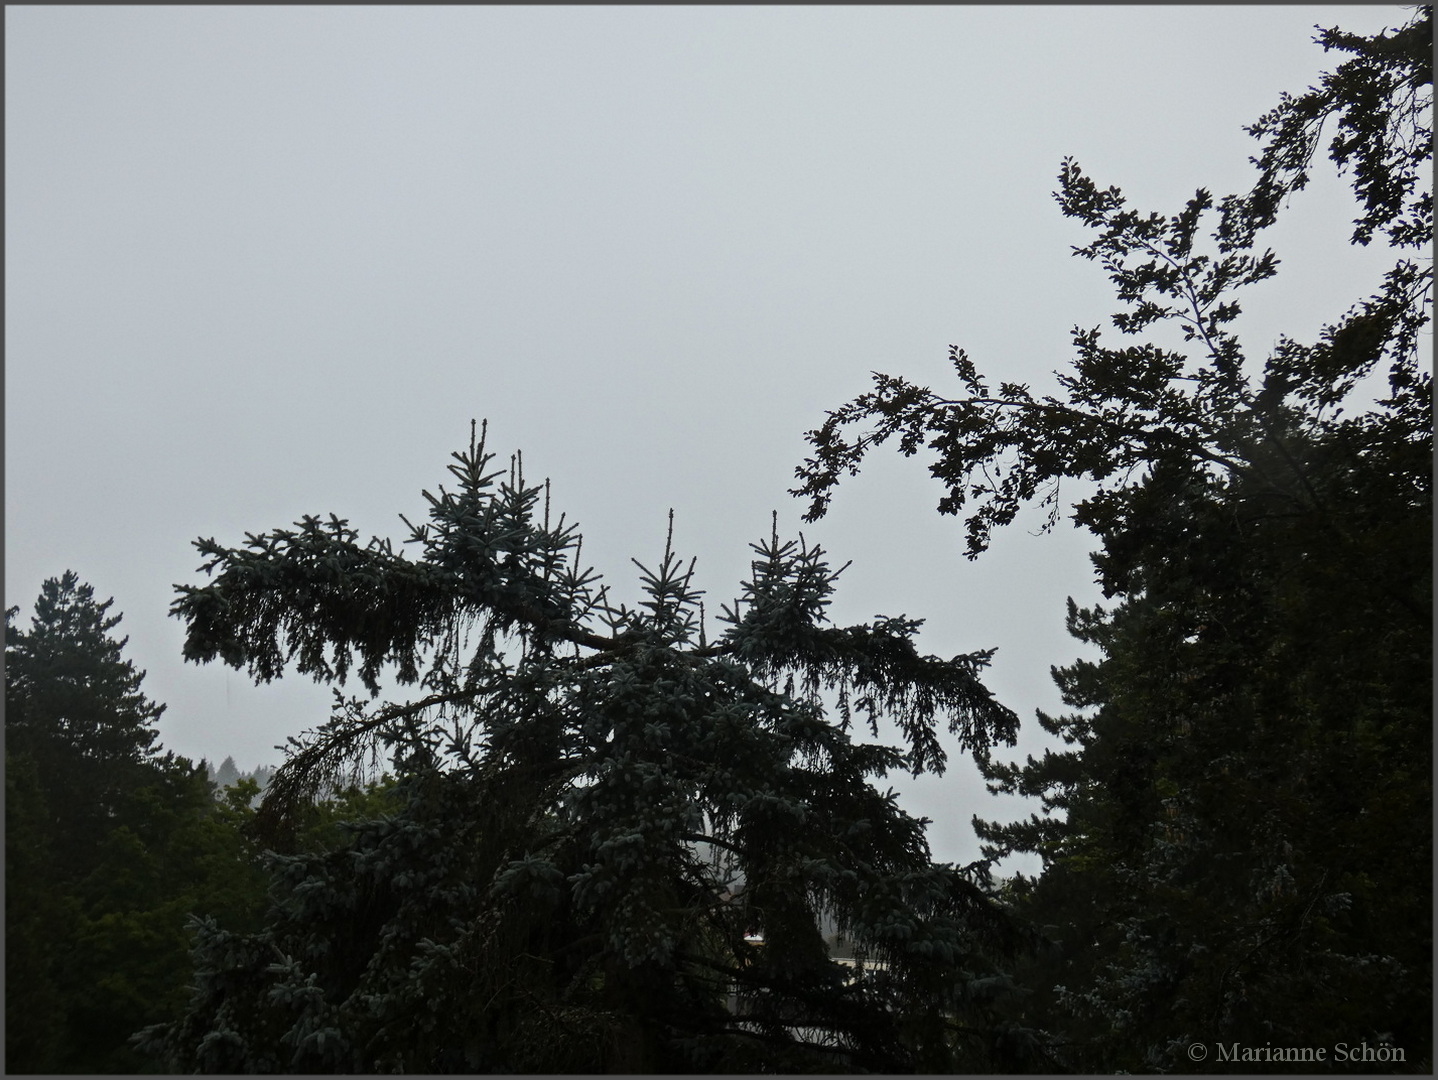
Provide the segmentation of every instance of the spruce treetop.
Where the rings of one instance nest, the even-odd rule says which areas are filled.
[[[81,583],[73,570],[44,582],[28,632],[14,624],[20,608],[13,607],[6,612],[7,728],[28,745],[33,740],[60,740],[87,759],[140,762],[150,759],[158,733],[153,726],[166,707],[151,702],[139,689],[146,673],[122,657],[129,638],[116,639],[110,635],[123,616],[107,614],[115,601],[96,602],[91,585]]]
[[[456,486],[424,493],[430,513],[399,548],[378,537],[363,545],[344,519],[310,517],[232,548],[200,539],[208,584],[179,586],[173,612],[186,622],[186,658],[242,666],[260,681],[278,677],[288,665],[337,687],[332,718],[297,740],[268,786],[256,822],[278,849],[283,890],[267,931],[242,941],[206,929],[203,985],[187,1020],[154,1036],[177,1067],[231,1070],[699,1070],[785,1062],[798,1069],[946,1068],[990,1059],[987,1002],[1004,991],[999,964],[1023,936],[986,893],[986,868],[933,864],[923,826],[873,783],[892,770],[943,771],[942,724],[970,754],[1014,740],[1018,720],[980,682],[986,651],[942,660],[917,649],[918,620],[893,616],[854,626],[832,626],[826,612],[839,575],[816,544],[771,535],[752,545],[751,571],[710,638],[701,594],[669,531],[657,561],[635,561],[643,595],[635,606],[615,602],[583,555],[578,528],[552,512],[549,485],[527,483],[519,454],[497,468],[481,427],[448,466]],[[356,823],[352,850],[331,855],[294,850],[295,824],[318,794],[339,789],[388,757],[402,809],[377,821]],[[393,1012],[425,999],[504,1028],[508,1016],[558,1009],[583,1036],[418,1036]],[[859,985],[830,957],[822,926],[847,934],[872,968]],[[354,669],[373,700],[386,666],[415,697],[375,705],[337,689]],[[517,963],[529,974],[500,987],[444,974],[464,970],[512,971]],[[856,741],[888,719],[901,731],[902,747]],[[336,928],[336,912],[370,912]]]

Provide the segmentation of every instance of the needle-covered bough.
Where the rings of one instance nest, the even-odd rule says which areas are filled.
[[[669,539],[655,568],[639,565],[643,601],[618,605],[582,559],[577,527],[551,519],[549,485],[527,484],[518,455],[502,470],[477,433],[449,467],[458,488],[427,493],[430,522],[409,528],[413,557],[377,538],[362,546],[345,520],[309,518],[233,549],[201,539],[209,584],[179,587],[173,611],[187,623],[186,659],[224,662],[269,682],[290,664],[319,681],[343,684],[353,667],[373,699],[387,669],[414,699],[377,706],[339,694],[330,720],[292,745],[258,815],[279,879],[267,928],[251,936],[202,925],[197,996],[185,1020],[147,1035],[178,1068],[228,1071],[676,1071],[984,1069],[1018,1067],[1039,1052],[1031,1032],[994,1023],[989,1004],[1007,988],[1001,965],[1023,938],[990,894],[986,867],[933,864],[920,821],[869,782],[893,769],[943,772],[942,724],[972,754],[1015,741],[1018,719],[979,682],[989,651],[940,660],[915,648],[919,621],[898,617],[840,628],[825,618],[836,577],[818,546],[771,537],[753,546],[752,572],[710,641],[700,593]],[[391,817],[355,825],[344,851],[294,852],[294,823],[303,805],[389,760],[402,807]],[[888,721],[903,735],[901,748],[853,741],[856,718],[875,738]],[[831,957],[850,952],[865,975]]]

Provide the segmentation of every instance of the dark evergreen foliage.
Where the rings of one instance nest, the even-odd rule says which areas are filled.
[[[6,611],[6,746],[10,754],[23,755],[36,763],[48,814],[68,840],[54,855],[67,873],[83,863],[112,818],[118,801],[145,774],[142,767],[154,760],[155,724],[165,707],[150,702],[139,689],[145,673],[121,657],[128,638],[116,641],[108,635],[122,617],[107,615],[113,601],[96,602],[91,588],[69,572],[44,582],[28,632],[13,624],[19,607]]]
[[[68,926],[64,908],[56,904],[55,876],[48,827],[49,812],[32,757],[6,754],[5,787],[6,837],[6,1065],[9,1072],[46,1071],[59,1055],[64,1025],[63,1007],[52,966],[53,944],[64,937]]]
[[[1047,926],[1059,949],[1035,957],[1023,977],[1037,992],[1020,1015],[1053,1031],[1060,1058],[1077,1071],[1187,1071],[1224,1065],[1188,1055],[1189,1045],[1319,1046],[1389,1039],[1416,1072],[1431,1069],[1431,888],[1432,438],[1431,377],[1420,364],[1418,333],[1430,322],[1432,260],[1401,257],[1380,287],[1306,346],[1284,338],[1257,369],[1232,332],[1240,290],[1275,273],[1277,260],[1252,246],[1290,193],[1302,188],[1326,119],[1338,122],[1329,156],[1351,169],[1362,210],[1351,239],[1365,244],[1382,232],[1398,250],[1431,244],[1431,8],[1420,8],[1401,30],[1367,39],[1329,29],[1318,40],[1353,56],[1316,89],[1284,101],[1249,131],[1265,141],[1254,191],[1221,201],[1209,251],[1197,239],[1214,200],[1202,189],[1177,216],[1141,215],[1065,161],[1057,197],[1063,210],[1098,234],[1074,253],[1102,264],[1125,307],[1113,320],[1125,336],[1171,321],[1191,348],[1104,344],[1099,329],[1074,329],[1077,357],[1055,397],[1007,383],[992,392],[962,350],[952,354],[964,395],[949,399],[886,374],[809,436],[816,453],[798,472],[811,519],[823,515],[840,477],[857,472],[866,451],[896,435],[903,454],[932,449],[945,513],[967,511],[968,557],[975,558],[1022,506],[1038,501],[1056,522],[1065,478],[1098,482],[1073,515],[1098,537],[1097,577],[1113,607],[1070,611],[1070,630],[1102,655],[1055,673],[1072,715],[1039,721],[1072,748],[1015,766],[991,759],[982,766],[993,790],[1040,797],[1043,812],[1011,826],[975,821],[990,858],[1021,850],[1042,855],[1045,873],[1010,890],[1015,907]],[[1374,374],[1387,376],[1374,402]]]
[[[616,604],[517,457],[502,470],[474,432],[406,550],[314,517],[232,548],[201,539],[208,584],[177,587],[188,660],[225,662],[267,682],[289,667],[339,687],[354,672],[374,700],[386,670],[416,696],[383,705],[343,696],[277,772],[209,771],[160,750],[150,703],[104,603],[71,572],[45,583],[28,632],[6,619],[7,1071],[17,1072],[494,1072],[1223,1071],[1214,1045],[1324,1046],[1365,1041],[1403,1049],[1402,1069],[1431,1071],[1431,380],[1417,352],[1430,318],[1432,260],[1404,253],[1431,243],[1431,7],[1397,30],[1367,38],[1330,28],[1316,40],[1348,59],[1247,129],[1262,142],[1253,190],[1217,201],[1203,189],[1175,216],[1141,215],[1066,160],[1056,198],[1094,237],[1074,253],[1100,264],[1116,286],[1118,346],[1096,328],[1074,328],[1075,362],[1052,395],[985,379],[964,352],[952,350],[962,393],[948,398],[887,375],[809,434],[815,455],[798,471],[814,519],[871,448],[895,436],[904,454],[933,451],[943,513],[965,514],[971,560],[1027,504],[1062,513],[1064,479],[1095,482],[1073,516],[1094,533],[1105,606],[1069,610],[1069,630],[1100,655],[1054,672],[1071,714],[1038,721],[1068,749],[1008,765],[1018,721],[979,681],[989,653],[942,659],[918,652],[919,622],[902,616],[835,628],[825,615],[839,572],[817,547],[770,532],[712,641],[693,574],[667,540],[634,608]],[[1387,241],[1401,256],[1379,286],[1307,345],[1284,339],[1259,363],[1233,333],[1241,293],[1279,270],[1256,240],[1303,187],[1319,150],[1352,178],[1359,207],[1351,242]],[[1013,825],[975,820],[988,860],[962,869],[932,862],[923,826],[874,783],[892,770],[943,772],[942,724],[977,761],[992,790],[1039,798],[1043,810]],[[988,863],[1014,851],[1040,854],[1044,873],[993,886]],[[859,973],[831,957],[826,930],[854,942]],[[1164,323],[1179,328],[1183,349],[1139,340]],[[884,721],[896,725],[902,747],[868,743]]]
[[[235,828],[233,808],[215,806],[203,769],[159,750],[153,725],[164,709],[141,692],[142,676],[122,655],[126,640],[109,636],[121,617],[107,615],[113,601],[96,602],[91,588],[70,572],[45,582],[29,631],[14,626],[15,607],[6,614],[6,1065],[9,1072],[131,1073],[156,1065],[129,1045],[136,1029],[179,1014],[190,974],[188,920],[192,911],[208,911],[231,926],[243,926],[264,892],[255,850]]]
[[[639,565],[644,601],[617,606],[580,559],[578,531],[550,517],[548,487],[526,484],[518,457],[503,471],[474,436],[449,468],[459,488],[430,495],[430,523],[410,529],[413,560],[378,538],[363,547],[343,520],[310,518],[232,549],[202,539],[210,584],[177,587],[189,659],[243,665],[259,680],[277,677],[290,659],[317,679],[341,682],[354,665],[373,696],[384,664],[424,692],[413,701],[372,707],[337,694],[333,718],[299,744],[272,779],[258,820],[278,854],[273,910],[263,931],[246,935],[201,928],[196,997],[184,1021],[149,1033],[174,1068],[209,1071],[819,1071],[999,1068],[1030,1060],[1037,1048],[1020,1024],[995,1020],[1007,982],[1000,966],[1021,938],[987,894],[982,873],[931,862],[923,826],[869,782],[893,769],[942,771],[941,722],[974,754],[1013,740],[1016,720],[978,681],[987,653],[938,660],[914,647],[919,622],[900,617],[852,627],[827,626],[825,612],[837,576],[818,547],[773,536],[754,546],[753,572],[710,642],[693,576],[668,543],[657,565]],[[308,801],[390,756],[399,770],[392,809],[353,821],[346,841],[331,851],[307,850],[295,833]],[[856,981],[828,955],[819,924],[826,917],[857,943],[868,972]],[[853,741],[855,715],[877,736],[880,717],[892,718],[906,739],[905,749]]]

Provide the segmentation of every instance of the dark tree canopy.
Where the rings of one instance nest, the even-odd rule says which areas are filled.
[[[6,614],[6,1067],[13,1073],[99,1073],[140,1071],[154,1066],[127,1042],[136,1029],[179,1014],[190,975],[187,917],[199,909],[235,925],[263,893],[254,854],[215,803],[203,770],[159,749],[154,724],[165,708],[149,700],[140,688],[144,675],[122,656],[127,640],[110,636],[120,621],[72,571],[45,582],[28,631],[15,625],[16,607]]]
[[[1059,949],[1029,963],[1022,975],[1066,1065],[1085,1072],[1203,1069],[1186,1050],[1196,1042],[1294,1046],[1385,1045],[1403,1048],[1407,1069],[1431,1069],[1432,389],[1419,341],[1431,318],[1432,261],[1408,252],[1431,244],[1431,8],[1423,7],[1399,30],[1367,38],[1327,29],[1318,41],[1351,57],[1302,97],[1287,97],[1249,131],[1264,142],[1252,191],[1217,202],[1203,189],[1177,215],[1142,214],[1066,160],[1056,198],[1094,237],[1074,254],[1100,263],[1117,289],[1116,345],[1097,328],[1074,328],[1075,361],[1048,396],[1008,382],[992,388],[965,352],[952,350],[961,392],[947,397],[887,374],[808,435],[815,454],[797,471],[811,519],[823,516],[842,477],[857,473],[868,450],[894,437],[905,456],[930,450],[944,513],[965,515],[970,560],[1026,505],[1039,503],[1058,521],[1065,479],[1094,484],[1072,513],[1100,542],[1092,561],[1110,608],[1070,609],[1070,631],[1101,654],[1054,673],[1073,715],[1039,721],[1069,748],[1017,765],[983,762],[992,790],[1040,798],[1043,810],[1012,826],[975,821],[991,859],[1022,850],[1043,856],[1044,874],[1011,890],[1018,910],[1049,926]],[[1243,289],[1276,273],[1279,261],[1254,243],[1303,184],[1328,123],[1330,159],[1351,173],[1360,208],[1351,241],[1387,237],[1397,260],[1378,288],[1306,345],[1284,338],[1262,362],[1246,354],[1232,329]],[[1178,327],[1187,347],[1166,349],[1139,336],[1165,323]]]
[[[1255,498],[1271,498],[1330,532],[1342,526],[1319,502],[1293,444],[1298,440],[1334,442],[1356,459],[1418,446],[1430,430],[1429,377],[1420,367],[1417,334],[1428,324],[1432,279],[1431,259],[1400,258],[1376,294],[1358,303],[1308,347],[1284,338],[1256,371],[1229,327],[1241,312],[1237,292],[1276,273],[1274,253],[1253,249],[1259,232],[1274,221],[1283,197],[1302,188],[1325,121],[1336,116],[1340,125],[1329,152],[1340,168],[1356,158],[1355,185],[1364,202],[1353,238],[1360,243],[1382,230],[1398,250],[1431,244],[1432,214],[1426,164],[1431,160],[1431,12],[1423,7],[1404,29],[1369,40],[1329,29],[1319,36],[1324,45],[1357,54],[1317,89],[1297,99],[1288,97],[1249,131],[1268,142],[1257,160],[1262,177],[1251,193],[1222,200],[1211,252],[1195,250],[1203,217],[1215,208],[1211,194],[1203,189],[1173,218],[1130,210],[1118,188],[1100,189],[1071,159],[1063,164],[1056,196],[1063,211],[1098,234],[1074,253],[1104,266],[1125,309],[1112,317],[1115,327],[1128,338],[1157,323],[1173,323],[1193,347],[1180,352],[1148,344],[1105,347],[1100,328],[1074,327],[1076,358],[1070,373],[1055,373],[1064,395],[1035,397],[1027,386],[1001,382],[994,391],[962,349],[950,347],[963,395],[948,399],[896,377],[874,372],[875,389],[834,411],[808,436],[816,454],[796,471],[802,484],[792,493],[809,499],[808,521],[824,516],[841,477],[856,474],[868,450],[896,436],[905,456],[927,447],[937,454],[930,472],[947,490],[938,510],[966,517],[969,558],[986,550],[994,527],[1009,524],[1020,506],[1036,501],[1058,518],[1063,479],[1100,481],[1100,494],[1077,505],[1081,522],[1102,529],[1120,513],[1125,491],[1136,490],[1153,467],[1247,480]],[[1382,365],[1391,395],[1346,419],[1342,407],[1359,382]],[[867,421],[875,426],[854,437],[846,433]]]
[[[158,734],[153,726],[165,709],[148,701],[139,688],[145,674],[121,657],[128,638],[116,640],[109,635],[123,617],[107,615],[114,601],[96,602],[92,587],[81,583],[74,572],[44,582],[28,632],[12,623],[20,608],[8,609],[6,626],[7,706],[7,730],[13,747],[19,741],[30,747],[44,740],[61,741],[86,759],[137,762],[147,760]]]
[[[296,746],[267,788],[260,825],[278,848],[274,902],[265,930],[248,936],[201,928],[198,992],[184,1021],[148,1034],[176,1068],[212,1071],[619,1071],[894,1070],[1004,1067],[1039,1052],[1023,1025],[998,1021],[992,1005],[1007,985],[1001,965],[1021,936],[986,892],[983,872],[931,862],[923,825],[871,782],[893,769],[942,771],[941,724],[972,754],[1015,739],[1016,719],[978,681],[988,653],[941,659],[916,650],[917,621],[898,616],[848,628],[829,625],[825,613],[837,576],[818,547],[772,535],[754,546],[752,573],[710,641],[693,575],[667,543],[657,564],[638,564],[644,601],[618,606],[581,559],[577,529],[551,516],[548,486],[526,483],[518,456],[503,470],[474,436],[449,467],[458,487],[429,494],[430,522],[409,529],[414,558],[378,538],[362,546],[344,520],[311,518],[232,548],[199,540],[211,582],[179,588],[173,611],[187,623],[186,657],[201,662],[219,658],[266,681],[291,662],[318,680],[341,682],[354,667],[373,697],[385,665],[420,692],[413,700],[370,707],[337,691],[333,718]],[[354,824],[340,851],[301,851],[289,827],[309,798],[386,756],[397,764],[392,811]],[[867,968],[861,979],[830,957],[822,927],[847,936]],[[904,748],[855,742],[855,716],[876,736],[881,718],[897,724]]]
[[[114,599],[96,602],[92,588],[70,571],[44,582],[28,631],[14,624],[19,607],[6,611],[6,752],[33,760],[49,816],[66,842],[54,854],[68,870],[84,864],[125,794],[148,776],[144,768],[155,760],[156,722],[165,708],[148,700],[140,688],[145,674],[122,656],[128,637],[117,640],[110,635],[122,617],[108,614]]]

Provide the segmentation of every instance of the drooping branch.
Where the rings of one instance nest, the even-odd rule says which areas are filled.
[[[369,716],[356,716],[353,710],[331,719],[307,745],[291,739],[294,751],[273,774],[256,816],[255,829],[260,837],[278,846],[285,845],[293,837],[298,811],[344,778],[357,760],[376,752],[385,731],[397,722],[409,719],[437,706],[472,699],[474,692],[458,691],[430,695],[412,702],[387,705]]]

